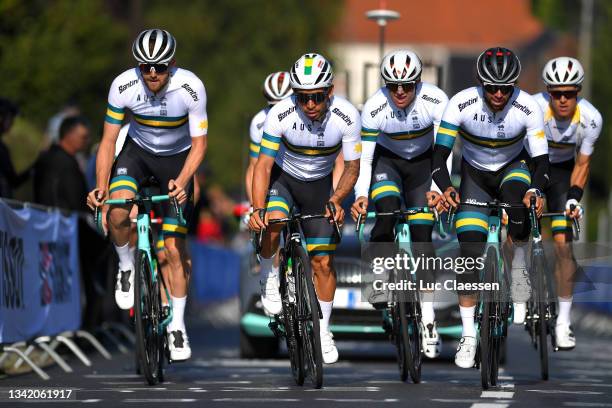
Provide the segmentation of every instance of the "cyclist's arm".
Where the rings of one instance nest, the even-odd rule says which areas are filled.
[[[191,142],[191,148],[188,154],[182,169],[175,181],[179,186],[184,187],[191,181],[197,169],[203,161],[207,148],[207,136],[202,136],[198,137],[192,137]]]
[[[359,175],[360,160],[362,147],[360,135],[361,121],[358,111],[352,106],[352,115],[354,119],[344,130],[342,138],[342,152],[344,159],[344,168],[339,180],[336,188],[329,200],[340,205],[344,199],[351,191],[354,187]]]
[[[245,187],[247,198],[250,204],[253,205],[252,187],[253,181],[254,169],[258,159],[257,158],[249,157],[249,163],[245,175]]]
[[[451,154],[458,132],[459,126],[450,121],[442,120],[436,135],[432,163],[432,177],[437,186],[444,192],[450,187],[452,187],[449,171],[447,165],[447,160]],[[445,116],[449,109],[449,108],[446,109]]]
[[[117,123],[110,123],[107,118],[104,124],[102,139],[96,157],[96,188],[105,191],[107,188],[109,182],[110,174],[114,160],[116,142],[121,128],[121,122]]]
[[[570,179],[570,189],[568,193],[568,199],[575,199],[579,202],[582,197],[584,188],[590,172],[590,166],[591,156],[594,150],[594,146],[601,132],[602,126],[602,117],[600,113],[595,110],[595,113],[587,125],[584,138],[582,141]]]
[[[333,169],[332,174],[332,187],[334,191],[337,188],[339,181],[344,170],[344,156],[342,152],[340,152],[336,158]]]
[[[361,146],[362,152],[361,152],[359,176],[355,186],[355,198],[364,197],[368,198],[371,180],[373,158],[378,138],[380,134],[380,123],[377,116],[382,116],[382,112],[374,117],[367,114],[371,110],[370,100],[364,105],[363,112],[367,112],[362,116],[361,131],[360,129]]]
[[[526,128],[527,140],[529,144],[529,150],[535,167],[531,182],[531,187],[543,191],[549,180],[549,164],[548,145],[544,129],[543,116],[542,112],[537,103],[532,97],[528,97],[531,99],[529,107],[532,113],[526,116]]]
[[[449,99],[447,95],[443,91],[438,89],[436,96],[436,98],[440,100],[439,104],[431,103],[429,106],[430,110],[430,114],[433,120],[434,130],[434,135],[438,134],[443,115],[448,105]],[[452,148],[451,151],[448,155],[446,159],[446,167],[449,174],[451,173],[452,165]],[[432,178],[431,186],[430,190],[436,192],[442,193],[443,191],[436,183]]]

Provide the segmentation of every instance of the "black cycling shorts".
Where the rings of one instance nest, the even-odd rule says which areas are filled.
[[[153,154],[140,147],[128,136],[123,147],[112,168],[109,194],[122,190],[128,190],[137,193],[141,186],[149,184],[149,180],[153,177],[159,185],[159,193],[163,195],[168,194],[168,184],[170,180],[177,178],[185,163],[189,150],[170,156],[161,156]],[[186,237],[187,227],[193,211],[193,180],[190,180],[185,188],[188,198],[182,207],[185,224],[178,222],[177,215],[169,202],[163,202],[162,211],[164,216],[162,230],[164,236]]]
[[[574,159],[558,163],[551,163],[549,172],[550,178],[549,184],[544,191],[546,198],[548,211],[553,212],[564,212],[567,199],[567,195],[570,185],[571,174],[575,163]],[[552,218],[552,230],[553,234],[563,233],[568,234],[571,239],[572,231],[572,222],[570,218],[561,216]]]
[[[332,174],[316,180],[303,181],[292,177],[275,164],[272,170],[269,193],[267,199],[267,211],[280,211],[287,217],[294,207],[303,215],[320,214],[325,212],[325,205],[329,200],[332,190]],[[305,236],[308,253],[312,256],[323,256],[332,254],[336,250],[337,239],[334,227],[326,218],[302,220],[302,228]]]

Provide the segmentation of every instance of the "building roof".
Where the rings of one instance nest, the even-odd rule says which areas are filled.
[[[388,23],[385,37],[386,44],[439,44],[454,48],[480,48],[497,45],[514,46],[532,41],[540,35],[544,29],[542,25],[531,13],[529,0],[496,1],[482,0],[345,0],[345,8],[338,27],[333,36],[335,41],[349,43],[377,43],[379,39],[379,30],[377,24],[365,17],[366,11],[383,7],[400,12],[401,16],[399,20]]]

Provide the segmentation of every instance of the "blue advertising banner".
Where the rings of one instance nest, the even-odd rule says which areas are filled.
[[[49,212],[31,208],[13,209],[0,200],[0,343],[9,343],[24,340],[43,335],[54,335],[67,330],[76,330],[81,326],[77,215],[64,216],[58,211]]]

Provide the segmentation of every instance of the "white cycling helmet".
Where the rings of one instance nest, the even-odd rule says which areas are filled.
[[[168,31],[159,29],[149,29],[141,32],[133,43],[132,50],[134,57],[138,63],[145,64],[167,64],[173,59],[176,48],[176,40]]]
[[[422,63],[418,56],[413,52],[409,50],[397,50],[386,55],[381,62],[380,69],[381,75],[384,81],[390,83],[399,83],[415,81],[419,79],[422,71]]]
[[[263,89],[264,95],[270,104],[274,104],[288,96],[290,96],[293,92],[290,85],[290,73],[281,71],[269,74],[265,79]]]
[[[309,90],[321,88],[327,88],[331,86],[333,81],[333,70],[331,64],[322,55],[314,53],[309,53],[300,57],[291,68],[290,73],[290,82],[293,89]]]
[[[581,64],[577,59],[569,57],[558,57],[547,62],[542,72],[542,76],[543,80],[547,86],[576,86],[580,87],[584,79],[584,70]]]

